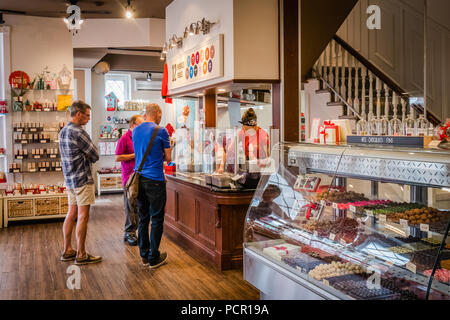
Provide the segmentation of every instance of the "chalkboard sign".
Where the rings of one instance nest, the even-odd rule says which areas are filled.
[[[425,144],[425,140],[428,140],[429,137],[405,136],[347,136],[347,144],[372,145],[386,145],[403,147],[422,148]]]

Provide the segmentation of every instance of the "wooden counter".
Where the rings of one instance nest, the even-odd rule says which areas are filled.
[[[242,268],[243,256],[243,230],[246,213],[253,196],[253,191],[227,192],[218,192],[200,183],[194,183],[189,180],[167,175],[167,198],[164,228],[164,233],[193,256],[214,266],[220,270]]]

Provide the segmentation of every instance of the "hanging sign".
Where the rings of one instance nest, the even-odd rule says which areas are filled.
[[[15,71],[10,74],[9,78],[9,82],[12,88],[20,88],[18,89],[27,88],[29,85],[30,79],[27,73],[26,73],[22,71]]]
[[[206,41],[194,48],[185,51],[168,58],[167,63],[169,70],[169,75],[168,88],[171,90],[208,80],[223,77],[223,34],[220,34],[215,37]]]

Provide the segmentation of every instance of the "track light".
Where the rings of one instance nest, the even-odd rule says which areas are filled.
[[[165,60],[165,54],[163,53],[161,53],[160,58],[160,60]]]
[[[196,33],[196,29],[195,31],[196,27],[194,30],[194,25],[196,24],[192,23],[189,28],[189,35],[191,35],[191,36],[195,34]]]
[[[168,53],[167,52],[168,47],[167,42],[165,42],[163,47],[162,52],[164,54]]]
[[[125,8],[126,9],[126,13],[125,14],[126,18],[131,19],[133,16],[133,9],[131,5],[131,0],[127,0],[127,4]]]
[[[186,39],[187,39],[187,38],[190,34],[190,33],[187,27],[186,26],[183,34],[183,38]]]
[[[152,76],[150,72],[148,72],[147,75],[146,80],[148,81],[152,81]]]

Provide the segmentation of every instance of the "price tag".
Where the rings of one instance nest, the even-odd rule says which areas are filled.
[[[333,209],[338,209],[338,204],[337,203],[333,203],[332,206]]]
[[[8,196],[6,197],[11,196],[12,198],[13,194],[11,193],[9,193],[5,195]]]
[[[31,192],[27,192],[27,195],[33,195],[35,193]]]
[[[385,260],[385,263],[390,266],[393,266],[394,264],[394,263],[388,260]]]
[[[379,215],[379,219],[380,223],[386,223],[387,219],[386,215]]]
[[[356,207],[352,205],[350,205],[349,208],[351,212],[356,213]]]
[[[23,158],[23,156],[17,156],[16,159],[18,160],[22,160]]]
[[[325,200],[321,200],[321,202],[320,202],[322,206],[326,206],[326,201]]]
[[[40,155],[36,155],[35,154],[34,159],[40,159]]]
[[[330,233],[329,238],[330,240],[334,241],[335,240],[335,236],[337,236],[333,233]]]
[[[297,266],[296,265],[296,269],[300,272],[302,272],[302,271],[301,267]]]
[[[329,286],[330,285],[328,280],[324,279],[323,280],[322,282],[326,285]]]
[[[346,241],[344,239],[340,239],[340,243],[345,246],[347,245]]]
[[[35,128],[30,128],[30,132],[35,132],[38,130]]]
[[[400,219],[400,225],[407,227],[408,227],[408,220]]]
[[[15,169],[14,168],[13,173],[20,173],[20,170],[19,169]]]
[[[19,132],[23,132],[23,128],[19,128],[15,131]]]
[[[50,155],[50,158],[56,158],[56,155]]]
[[[61,171],[63,169],[59,168],[55,168],[55,171]]]
[[[26,140],[22,140],[21,142],[22,144],[26,144],[29,142]]]
[[[427,224],[420,224],[420,230],[424,232],[429,232],[429,225]]]
[[[313,234],[314,237],[318,237],[318,232],[316,231],[314,231]]]
[[[45,140],[40,140],[40,143],[47,143],[47,141]]]
[[[53,191],[48,191],[47,194],[52,195],[57,193]]]
[[[41,172],[46,172],[46,169],[45,168],[41,168],[40,171]]]
[[[373,217],[373,211],[371,211],[367,210],[366,212],[367,216],[372,217]]]
[[[410,262],[409,261],[406,265],[406,268],[410,271],[414,273],[416,273],[417,270],[416,265]]]

